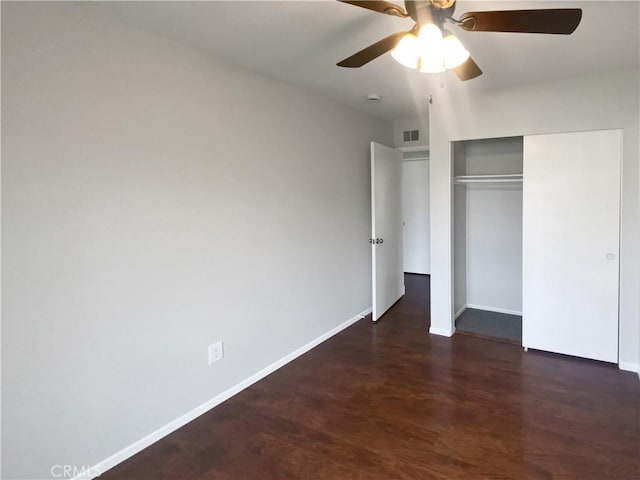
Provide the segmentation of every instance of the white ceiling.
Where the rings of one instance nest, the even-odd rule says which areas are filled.
[[[413,116],[419,107],[424,108],[433,78],[397,64],[388,53],[358,70],[335,67],[337,62],[370,44],[396,31],[407,30],[413,25],[411,20],[387,16],[335,1],[319,1],[231,1],[193,2],[189,1],[93,2],[85,3],[84,8],[94,9],[116,17],[132,25],[149,30],[233,63],[303,87],[365,111],[391,119]],[[640,2],[636,1],[501,1],[459,0],[455,17],[466,11],[483,10],[578,7],[583,9],[582,22],[574,34],[569,36],[471,32],[453,29],[485,73],[481,77],[461,84],[451,71],[434,78],[449,88],[463,88],[477,91],[622,69],[639,68]],[[379,93],[383,100],[376,104],[365,101],[366,93]]]

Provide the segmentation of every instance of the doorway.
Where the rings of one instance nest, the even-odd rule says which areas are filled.
[[[431,270],[430,254],[429,181],[429,161],[426,151],[422,152],[414,152],[420,155],[410,155],[411,151],[403,153],[402,172],[403,249],[404,272],[414,274],[429,275]]]

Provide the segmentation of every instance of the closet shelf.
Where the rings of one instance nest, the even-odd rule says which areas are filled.
[[[523,174],[504,174],[488,175],[484,174],[482,175],[462,175],[454,177],[454,183],[462,185],[466,184],[489,183],[522,183],[523,179]]]
[[[406,146],[398,147],[398,151],[399,150],[404,153],[405,152],[424,152],[428,153],[430,149],[428,145],[414,145],[412,146]]]

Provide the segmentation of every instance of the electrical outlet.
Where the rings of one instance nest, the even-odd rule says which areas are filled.
[[[213,344],[208,347],[208,361],[209,365],[210,365],[223,359],[224,355],[223,347],[223,343],[224,342],[220,341]]]

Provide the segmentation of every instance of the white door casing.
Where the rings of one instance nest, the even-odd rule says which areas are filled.
[[[524,140],[523,211],[523,347],[618,363],[619,265],[620,199],[620,181],[622,134],[620,130],[599,131],[527,136]]]
[[[400,151],[372,142],[371,151],[372,235],[372,298],[373,320],[377,321],[404,293],[402,218],[402,155]]]

